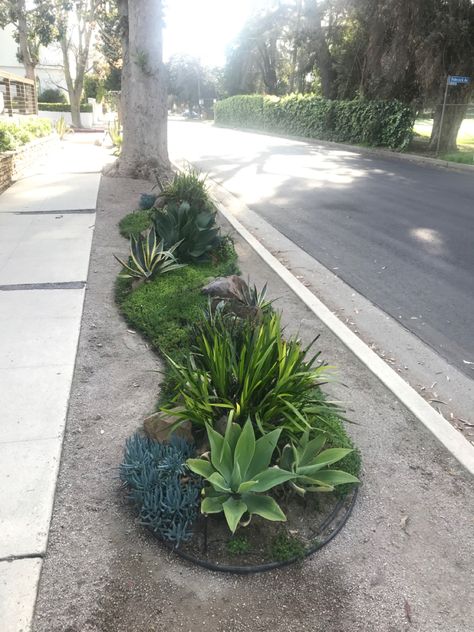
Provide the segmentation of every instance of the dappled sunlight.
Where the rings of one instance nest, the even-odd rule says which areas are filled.
[[[443,239],[439,232],[433,229],[418,227],[410,230],[409,233],[412,238],[417,241],[419,245],[430,254],[439,256],[445,254],[446,252],[444,245]]]

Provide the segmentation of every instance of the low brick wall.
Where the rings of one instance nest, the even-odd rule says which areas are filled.
[[[58,139],[56,135],[52,135],[35,140],[18,148],[17,150],[0,153],[0,193],[6,189],[16,180],[24,176],[27,172],[35,163],[46,155],[54,144],[58,143]]]

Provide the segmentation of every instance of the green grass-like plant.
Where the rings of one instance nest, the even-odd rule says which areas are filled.
[[[334,407],[325,401],[318,387],[327,376],[328,367],[318,361],[319,353],[307,359],[310,346],[304,349],[297,338],[285,339],[282,334],[280,316],[274,313],[267,314],[258,322],[231,318],[218,310],[198,323],[194,329],[195,344],[192,353],[181,363],[170,360],[170,372],[176,383],[176,394],[163,410],[177,418],[177,425],[188,420],[201,429],[207,424],[213,425],[221,416],[233,411],[236,421],[251,418],[262,434],[276,427],[281,428],[288,437],[297,437],[307,429],[311,430],[314,426],[314,419],[323,418],[334,412]]]
[[[170,205],[178,208],[183,202],[187,202],[194,211],[198,212],[208,210],[212,210],[212,206],[205,181],[206,178],[202,176],[194,169],[187,169],[189,170],[177,173],[170,182],[164,185],[157,178],[157,186],[162,189],[158,195],[163,201],[164,206]]]

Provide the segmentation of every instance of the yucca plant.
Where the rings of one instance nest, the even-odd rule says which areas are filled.
[[[341,460],[354,450],[343,448],[331,448],[323,450],[327,437],[324,433],[320,432],[310,440],[310,433],[307,429],[299,439],[284,446],[279,462],[280,468],[291,472],[296,476],[288,482],[299,495],[304,496],[306,492],[332,492],[336,486],[351,483],[359,483],[358,479],[351,474],[341,470],[330,469],[329,466]]]
[[[283,339],[279,314],[265,315],[259,323],[227,317],[218,309],[195,327],[195,348],[184,364],[179,364],[168,357],[171,376],[176,386],[176,393],[164,410],[177,417],[177,425],[187,419],[197,426],[213,425],[215,421],[230,410],[234,411],[236,421],[251,418],[262,434],[279,426],[287,436],[297,436],[314,425],[313,420],[334,413],[334,405],[325,401],[319,387],[327,377],[329,367],[318,361],[319,353],[306,360],[311,344],[304,349],[296,338]]]
[[[137,237],[132,234],[130,238],[130,255],[127,263],[115,255],[116,260],[121,264],[124,270],[119,276],[126,278],[132,278],[147,281],[157,275],[167,273],[182,267],[184,264],[177,263],[174,253],[179,243],[166,250],[165,251],[163,241],[158,242],[157,236],[154,227],[144,233],[140,233]]]
[[[178,205],[173,203],[155,211],[153,218],[155,229],[167,248],[179,242],[176,252],[176,256],[179,261],[188,262],[208,259],[211,252],[218,246],[220,240],[219,230],[216,226],[216,211],[204,210],[198,210],[187,202],[183,202]]]
[[[247,420],[243,427],[232,422],[232,413],[228,418],[224,436],[209,425],[205,425],[210,446],[210,452],[199,459],[188,459],[186,463],[190,470],[203,478],[207,484],[203,491],[203,498],[200,511],[205,514],[224,513],[230,531],[234,534],[239,524],[249,524],[251,517],[255,514],[272,521],[285,521],[286,517],[276,501],[264,493],[293,478],[294,474],[283,470],[276,466],[270,467],[271,459],[280,437],[281,429],[276,429],[256,440],[251,420]]]

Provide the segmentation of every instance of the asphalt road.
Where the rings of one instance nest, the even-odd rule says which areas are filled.
[[[474,175],[387,158],[373,157],[321,145],[219,128],[204,123],[169,121],[170,156],[178,158],[184,157],[222,184],[277,229],[355,289],[396,319],[471,378],[474,359]]]

